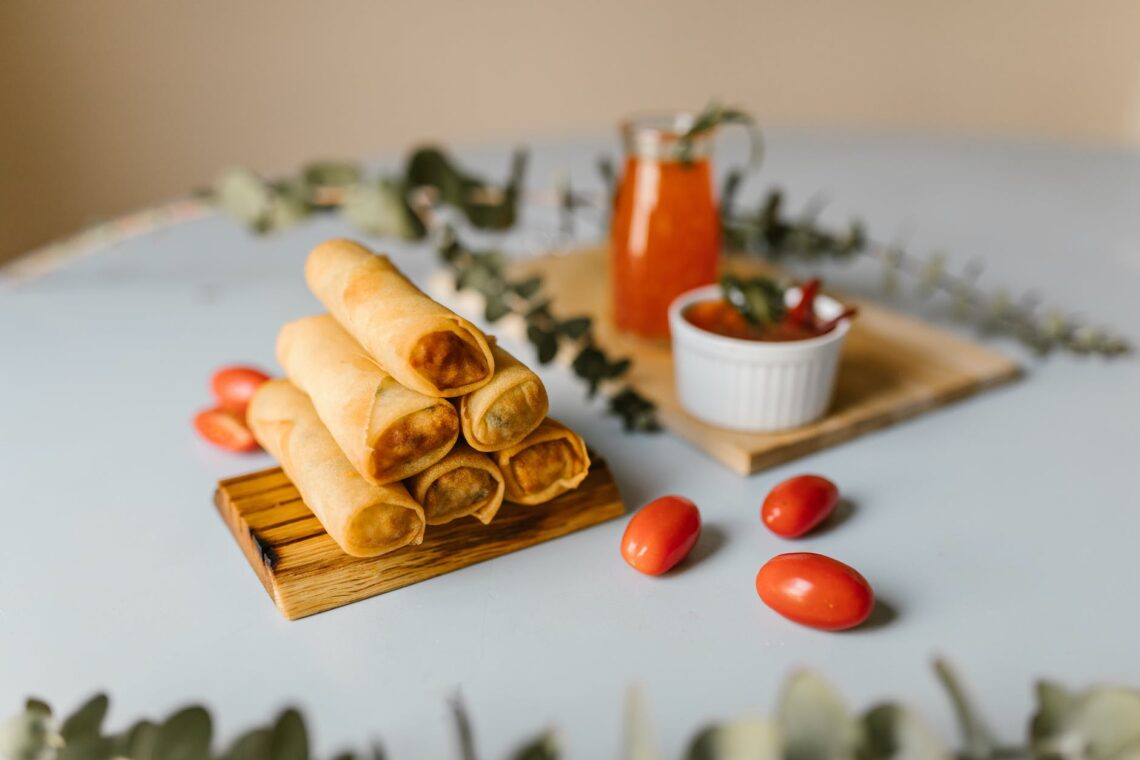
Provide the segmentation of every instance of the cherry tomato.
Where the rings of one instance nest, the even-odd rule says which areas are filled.
[[[213,374],[211,381],[211,388],[220,406],[244,417],[245,412],[251,398],[260,385],[269,379],[268,375],[255,368],[244,366],[229,366],[220,369]]]
[[[802,536],[823,522],[833,511],[839,499],[839,489],[828,479],[815,475],[801,475],[781,482],[770,491],[763,503],[760,514],[763,522],[771,531],[783,537],[792,538]]]
[[[258,445],[251,432],[241,417],[233,412],[219,407],[199,412],[194,419],[194,425],[199,434],[210,443],[230,451],[245,452],[255,450]]]
[[[799,624],[825,630],[842,630],[854,627],[866,620],[874,606],[874,593],[867,581],[855,569],[824,555],[803,552],[782,554],[773,558],[761,568],[756,577],[757,591],[764,603],[781,615]]]
[[[621,550],[623,558],[634,569],[649,575],[663,574],[684,559],[699,538],[701,526],[699,510],[693,502],[683,497],[670,495],[652,501],[637,512],[629,522],[623,536]]]

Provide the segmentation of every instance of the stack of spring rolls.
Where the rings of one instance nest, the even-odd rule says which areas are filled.
[[[585,479],[590,463],[584,443],[576,433],[548,416],[548,396],[539,377],[472,324],[420,292],[388,259],[348,240],[331,240],[314,248],[304,268],[308,286],[329,312],[286,324],[279,333],[276,354],[287,378],[262,384],[249,405],[248,422],[260,445],[277,459],[305,502],[342,550],[353,556],[376,556],[423,540],[426,528],[469,515],[485,525],[493,520],[504,500],[538,506],[577,486]]]

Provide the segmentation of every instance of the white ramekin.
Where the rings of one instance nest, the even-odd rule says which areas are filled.
[[[842,345],[850,327],[850,319],[845,319],[825,335],[800,341],[778,342],[749,341],[718,335],[698,328],[683,317],[682,311],[692,303],[721,298],[719,285],[710,285],[684,293],[671,303],[669,316],[677,392],[681,405],[692,415],[715,426],[749,432],[772,432],[804,425],[823,417],[831,401]],[[821,294],[815,301],[816,314],[823,320],[833,319],[843,311],[843,305]],[[790,305],[799,301],[799,289],[793,288],[785,294]]]

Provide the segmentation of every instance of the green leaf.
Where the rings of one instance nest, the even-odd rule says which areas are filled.
[[[554,333],[545,330],[531,323],[527,329],[527,336],[529,341],[535,346],[537,353],[537,358],[540,364],[547,364],[554,359],[558,352],[558,342]]]
[[[585,336],[590,330],[592,326],[592,319],[589,317],[576,317],[561,322],[558,326],[559,332],[569,338],[576,340]]]
[[[732,124],[742,125],[748,129],[750,144],[750,167],[754,170],[759,167],[763,156],[763,136],[753,116],[742,109],[724,106],[713,100],[697,115],[692,124],[679,141],[681,162],[691,162],[694,156],[696,139],[706,133],[721,126]]]
[[[249,225],[257,225],[268,215],[272,202],[273,193],[268,184],[255,174],[247,169],[238,167],[227,170],[216,180],[214,187],[215,204],[232,217]]]
[[[52,716],[52,710],[50,706],[46,701],[33,697],[26,698],[25,706],[25,710],[29,712],[39,712],[48,717]]]
[[[268,728],[256,728],[246,732],[233,741],[223,756],[221,760],[269,760],[273,734],[273,730]]]
[[[339,161],[321,161],[308,164],[302,169],[302,181],[311,188],[330,187],[345,187],[358,183],[362,176],[362,171],[358,163]]]
[[[461,210],[472,225],[478,228],[500,230],[509,228],[515,223],[526,161],[525,151],[516,151],[512,159],[509,178],[503,188],[496,188],[477,176],[466,173],[443,151],[434,147],[424,147],[415,151],[409,159],[405,172],[406,180],[410,188],[423,187],[434,188],[442,202]]]
[[[449,701],[455,725],[461,760],[477,760],[477,755],[474,743],[474,735],[466,708],[461,696],[458,695]]]
[[[511,313],[511,308],[500,296],[488,296],[486,300],[484,315],[487,321],[493,323]]]
[[[951,760],[951,756],[933,733],[914,713],[899,705],[888,704],[872,708],[863,718],[863,744],[859,753],[860,760]]]
[[[990,757],[999,750],[995,738],[981,718],[979,713],[967,696],[955,673],[944,660],[938,659],[934,664],[936,674],[951,700],[964,744],[961,754],[965,757],[979,760]]]
[[[828,683],[813,673],[804,671],[793,676],[785,687],[779,709],[779,723],[784,742],[784,760],[844,760],[855,757],[855,752],[860,740],[860,727],[839,696]]]
[[[155,750],[160,729],[159,725],[147,720],[142,720],[115,738],[115,755],[133,760],[152,760],[155,756]]]
[[[532,277],[525,280],[514,283],[510,286],[512,291],[524,299],[529,299],[535,295],[541,288],[543,280],[539,277]]]
[[[642,695],[639,689],[633,688],[627,693],[624,727],[623,760],[661,760],[662,756],[653,735]]]
[[[269,754],[270,760],[309,760],[309,743],[306,728],[302,717],[296,709],[286,709],[278,718],[272,732]]]
[[[109,708],[109,698],[104,694],[97,694],[80,707],[69,717],[63,722],[60,732],[66,741],[70,742],[87,737],[100,735],[102,724]]]
[[[685,756],[687,760],[783,760],[778,729],[772,721],[760,718],[748,718],[708,727],[700,732],[691,743]]]
[[[1046,741],[1052,736],[1063,733],[1076,701],[1072,695],[1060,685],[1043,679],[1036,685],[1037,710],[1032,719],[1030,729],[1031,738],[1035,741],[1039,740]]]
[[[1033,748],[1039,757],[1050,758],[1080,757],[1089,760],[1119,760],[1124,756],[1140,752],[1140,692],[1112,687],[1094,688],[1076,697],[1063,698],[1059,689],[1049,687],[1031,725]],[[1039,699],[1043,696],[1039,689]]]
[[[153,760],[209,760],[212,729],[210,715],[203,707],[193,706],[180,710],[172,715],[158,728],[153,747]]]
[[[720,280],[721,289],[724,299],[752,324],[759,326],[771,325],[782,320],[786,312],[785,293],[786,288],[774,279],[765,277],[742,279],[732,274],[724,274]]]
[[[60,739],[53,729],[51,716],[40,709],[38,705],[33,705],[32,709],[27,710],[8,719],[0,725],[0,756],[10,760],[46,760],[51,756],[53,746],[58,746]]]
[[[114,738],[88,734],[69,740],[56,756],[56,760],[111,760],[115,755],[115,743]]]
[[[608,407],[608,412],[622,418],[623,428],[626,432],[657,432],[661,429],[656,417],[656,407],[653,403],[636,392],[632,387],[626,386],[611,398]]]
[[[419,237],[419,233],[411,218],[401,187],[388,179],[379,182],[352,186],[347,192],[341,210],[342,215],[347,222],[366,234],[404,239],[414,239]]]
[[[549,731],[522,746],[511,755],[511,760],[557,760],[559,752],[555,734]]]

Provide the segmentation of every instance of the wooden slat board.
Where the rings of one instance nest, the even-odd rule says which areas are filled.
[[[472,518],[462,518],[441,526],[428,526],[423,543],[374,558],[356,558],[342,553],[301,500],[295,488],[278,467],[218,482],[214,503],[273,601],[288,619],[300,618],[390,591],[574,532],[622,515],[626,511],[606,462],[594,459],[587,479],[577,488],[544,505],[529,507],[506,502],[491,524],[485,527]]]
[[[832,407],[825,419],[805,427],[780,433],[752,434],[720,429],[694,419],[681,408],[676,396],[672,356],[667,343],[649,342],[617,333],[609,316],[609,293],[600,284],[607,281],[608,255],[604,248],[543,257],[518,263],[516,275],[539,274],[558,314],[565,316],[584,314],[594,318],[596,341],[608,351],[635,359],[628,380],[637,390],[658,405],[661,423],[742,475],[750,474],[875,430],[1017,377],[1020,371],[1015,361],[928,324],[873,303],[836,294],[841,301],[858,305],[860,311],[846,340]],[[728,268],[743,274],[755,274],[765,270],[753,260],[730,258]]]

